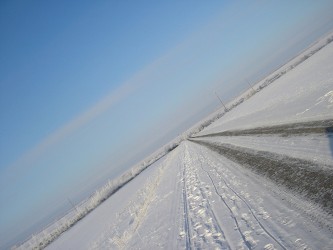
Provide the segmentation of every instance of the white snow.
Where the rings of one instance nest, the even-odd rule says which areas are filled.
[[[333,119],[333,104],[332,100],[333,86],[333,43],[330,43],[311,57],[287,73],[267,87],[263,89],[237,108],[227,113],[220,119],[200,133],[207,134],[225,130],[247,128],[261,126],[268,126],[274,124],[280,124],[292,122],[327,119]],[[257,85],[261,85],[260,81]]]
[[[303,211],[312,211],[317,216],[321,216],[332,223],[332,218],[322,213],[318,207],[289,193],[284,189],[275,185],[237,164],[206,148],[190,142],[184,142],[165,159],[164,163],[139,176],[89,215],[82,221],[49,246],[48,249],[181,249],[189,248],[204,249],[251,249],[255,247],[259,249],[328,249],[333,243],[332,232],[309,217]]]

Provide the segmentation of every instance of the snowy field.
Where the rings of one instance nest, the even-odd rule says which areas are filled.
[[[311,57],[235,108],[195,136],[183,142],[166,156],[149,167],[49,245],[46,249],[267,249],[332,249],[333,242],[333,44],[332,42]]]

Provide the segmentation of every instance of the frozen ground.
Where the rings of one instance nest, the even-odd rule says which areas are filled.
[[[163,164],[157,165],[138,177],[113,196],[51,245],[47,249],[193,249],[330,249],[333,243],[332,236],[332,216],[323,210],[321,206],[298,196],[283,186],[277,185],[266,178],[204,146],[194,142],[186,141],[168,155]]]
[[[183,142],[159,162],[155,163],[117,192],[47,247],[47,249],[271,249],[332,249],[333,241],[333,44],[331,43],[307,60],[243,103],[226,114],[220,119],[191,139]]]
[[[300,122],[312,120],[318,120],[333,119],[333,113],[332,111],[333,105],[333,44],[331,43],[325,47],[307,60],[303,62],[295,68],[287,73],[267,87],[258,92],[255,96],[225,115],[220,119],[200,133],[207,134],[219,132],[226,130],[242,129],[263,126],[269,126],[279,124]],[[258,85],[262,84],[259,81]]]

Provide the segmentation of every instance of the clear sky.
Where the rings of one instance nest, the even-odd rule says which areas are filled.
[[[29,233],[31,228],[41,222],[47,222],[60,208],[69,208],[68,199],[77,202],[108,178],[114,178],[220,106],[214,94],[214,90],[227,102],[247,86],[246,81],[255,82],[333,28],[333,1],[195,1],[67,1],[44,1],[2,0],[0,4],[0,113],[0,240],[2,246]]]

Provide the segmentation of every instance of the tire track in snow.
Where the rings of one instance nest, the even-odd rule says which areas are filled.
[[[278,185],[281,185],[316,204],[320,205],[326,212],[332,215],[333,203],[331,198],[333,187],[333,171],[332,167],[326,166],[301,159],[273,153],[265,151],[260,151],[228,144],[217,144],[201,140],[190,140],[220,154],[232,161],[237,163],[264,177],[273,181]]]
[[[274,236],[267,230],[259,220],[255,214],[254,215],[253,209],[245,199],[240,195],[232,188],[228,185],[224,178],[218,173],[215,167],[213,167],[214,170],[219,176],[223,181],[228,188],[239,198],[241,199],[248,208],[250,212],[254,218],[263,230],[282,248],[286,250],[286,247]]]
[[[184,166],[186,197],[186,201],[188,208],[187,213],[188,223],[188,227],[191,237],[190,248],[200,249],[209,247],[212,248],[216,247],[219,249],[230,249],[230,247],[221,228],[207,196],[205,194],[205,190],[203,190],[204,183],[199,180],[195,165],[193,163],[188,151],[187,146],[185,146]]]
[[[218,190],[227,201],[229,205],[233,202],[235,206],[232,209],[236,212],[236,216],[240,217],[239,212],[248,212],[249,215],[243,214],[241,219],[245,221],[247,225],[251,227],[262,240],[259,239],[257,247],[261,245],[261,249],[268,247],[276,247],[279,249],[326,249],[333,242],[330,240],[331,233],[322,227],[323,225],[314,219],[317,212],[321,213],[316,206],[316,213],[312,215],[312,204],[293,195],[290,191],[283,188],[281,189],[272,182],[261,177],[240,165],[220,155],[208,148],[197,144],[192,144],[194,149],[192,154],[196,153],[200,156],[203,166],[210,174],[212,179],[216,184]],[[271,239],[270,235],[263,229],[259,231],[259,225],[253,216],[254,214],[268,232],[278,240],[283,246],[275,244],[275,241],[266,241]],[[323,230],[330,235],[328,238],[322,237]],[[331,217],[326,218],[328,223],[332,222]],[[244,224],[240,220],[240,226],[244,229]],[[242,198],[249,204],[242,203]],[[302,241],[302,248],[298,243]],[[304,213],[303,209],[311,214]],[[262,190],[268,188],[267,192]],[[283,221],[286,217],[287,223]],[[308,216],[310,215],[315,216],[314,218]],[[303,240],[307,241],[306,244]]]
[[[305,122],[294,123],[277,125],[273,126],[265,127],[259,127],[247,129],[233,130],[229,130],[221,132],[194,136],[192,138],[210,137],[221,136],[233,136],[256,135],[269,135],[267,134],[274,135],[285,136],[309,134],[324,134],[333,133],[333,119],[324,120]]]
[[[225,205],[228,209],[235,223],[237,230],[239,233],[244,243],[247,247],[248,249],[252,249],[252,247],[251,245],[246,238],[246,237],[240,228],[238,221],[234,213],[223,197],[218,191],[216,186],[211,176],[207,171],[202,168],[207,174],[214,188],[215,192],[220,198],[221,200]]]
[[[266,232],[266,234],[270,236],[272,240],[276,242],[281,248],[285,250],[287,249],[276,237],[272,235],[260,221],[255,214],[254,215],[253,209],[245,199],[240,195],[227,183],[225,179],[217,170],[215,166],[211,165],[210,166],[215,172],[219,178],[220,179],[223,181],[227,188],[241,200],[242,200],[257,223],[258,223],[262,230]],[[216,186],[210,174],[207,170],[203,168],[202,164],[201,163],[201,168],[204,170],[209,177],[218,195],[222,198],[222,197],[217,190]],[[230,209],[229,209],[230,211],[232,210]]]
[[[333,168],[332,160],[332,151],[330,145],[330,141],[333,140],[333,132],[332,135],[326,135],[312,134],[297,136],[282,137],[271,135],[243,136],[208,137],[203,140],[218,144],[220,143],[231,144],[235,146],[250,148],[251,150],[265,151],[288,156],[295,158],[299,158],[319,164],[323,164],[323,167],[328,167]]]
[[[203,187],[204,182],[203,184],[198,177],[197,173],[195,173],[195,176],[196,178],[200,183],[199,189],[202,196],[203,200],[207,202],[207,206],[206,208],[207,214],[209,214],[211,216],[212,220],[212,224],[216,230],[217,231],[222,235],[224,239],[226,239],[225,234],[222,228],[221,227],[216,215],[212,206],[209,201],[209,199],[205,194],[205,192],[202,187]],[[226,249],[230,249],[230,247],[226,240],[225,244]]]
[[[220,197],[220,199],[228,210],[229,210],[230,216],[233,220],[237,230],[243,241],[245,245],[248,249],[252,249],[251,243],[247,240],[245,235],[242,231],[238,222],[237,217],[230,206],[229,206],[227,202],[219,192],[211,176],[208,171],[205,170],[202,165],[202,161],[199,161],[200,167],[207,175],[213,187],[216,194],[216,195]]]
[[[189,224],[189,214],[188,210],[189,210],[187,201],[186,182],[186,169],[184,164],[182,174],[183,188],[182,192],[184,211],[184,227],[186,231],[185,233],[186,241],[186,249],[191,249],[192,244],[191,243],[191,239],[192,235],[190,231]]]

